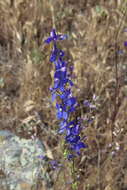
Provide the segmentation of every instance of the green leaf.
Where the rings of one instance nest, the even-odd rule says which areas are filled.
[[[95,7],[97,13],[101,13],[102,9],[99,5],[96,5],[96,9]]]
[[[72,188],[73,190],[77,190],[78,186],[78,183],[76,182],[72,184]]]
[[[40,64],[43,59],[43,58],[42,54],[39,49],[35,48],[33,49],[32,49],[31,53],[31,57],[34,63],[36,64]]]
[[[64,158],[67,158],[68,152],[67,148],[66,150],[65,148],[63,155],[64,153]]]
[[[3,88],[4,86],[4,79],[2,78],[0,78],[0,87]]]

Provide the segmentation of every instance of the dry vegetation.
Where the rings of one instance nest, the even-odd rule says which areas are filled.
[[[75,66],[74,72],[76,77],[74,81],[76,85],[74,92],[77,97],[80,104],[80,108],[76,113],[83,118],[94,116],[93,123],[89,123],[83,132],[87,137],[88,149],[82,152],[81,158],[77,158],[76,163],[78,170],[79,179],[78,190],[127,190],[127,62],[127,47],[124,47],[124,41],[127,41],[127,32],[124,31],[127,26],[127,1],[123,0],[111,0],[107,1],[103,0],[54,0],[1,0],[0,3],[0,129],[9,129],[19,135],[26,138],[30,138],[32,134],[35,134],[44,141],[49,151],[50,157],[57,159],[64,163],[64,167],[59,173],[54,174],[55,181],[54,190],[70,190],[71,186],[68,181],[71,177],[68,161],[65,165],[63,157],[61,137],[56,134],[58,123],[55,117],[55,109],[50,100],[50,95],[49,88],[52,83],[53,68],[49,61],[50,47],[42,43],[48,35],[54,25],[59,33],[65,33],[69,34],[69,40],[61,44],[67,54],[66,57],[69,63]],[[83,106],[83,102],[86,98],[91,101],[94,94],[99,98],[95,102],[97,110],[90,112]],[[86,126],[85,119],[83,124]]]

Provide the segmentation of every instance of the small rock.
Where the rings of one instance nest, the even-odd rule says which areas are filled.
[[[5,174],[1,176],[3,177],[1,178],[0,176],[0,183],[2,187],[0,185],[0,189],[4,189],[15,190],[28,190],[30,189],[32,185],[36,185],[37,182],[40,177],[44,180],[47,185],[51,183],[51,180],[49,176],[45,171],[45,160],[39,159],[39,155],[43,155],[46,156],[46,151],[45,147],[42,142],[38,139],[27,139],[21,138],[15,135],[9,131],[7,130],[1,130],[0,133],[0,155],[2,155],[0,158],[0,170]]]

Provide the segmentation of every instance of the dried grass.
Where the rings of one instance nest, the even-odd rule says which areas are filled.
[[[48,89],[52,82],[52,67],[48,60],[49,56],[50,48],[43,44],[43,40],[48,36],[52,26],[56,26],[58,31],[64,33],[68,32],[70,37],[69,41],[62,45],[67,53],[67,57],[70,64],[74,64],[76,78],[75,81],[77,88],[73,91],[77,97],[81,107],[78,114],[84,117],[89,114],[82,107],[83,100],[87,99],[92,100],[93,93],[99,97],[99,109],[93,113],[95,118],[93,124],[90,124],[84,132],[88,137],[87,141],[89,148],[83,153],[82,158],[77,160],[77,166],[80,170],[79,190],[122,190],[127,189],[126,176],[127,169],[126,166],[126,152],[127,132],[126,128],[127,122],[127,103],[126,99],[127,93],[126,62],[127,58],[126,53],[126,49],[123,44],[127,37],[127,33],[123,31],[126,26],[127,20],[127,16],[125,11],[126,1],[97,1],[90,0],[68,1],[22,0],[0,0],[0,44],[3,50],[7,52],[6,57],[8,59],[0,62],[0,77],[4,79],[4,85],[2,85],[0,90],[1,94],[0,107],[0,122],[1,128],[8,128],[18,133],[23,121],[31,116],[36,118],[36,130],[32,131],[46,142],[47,146],[53,154],[55,158],[62,158],[62,151],[59,142],[61,137],[57,137],[53,129],[58,126],[55,116],[55,110],[53,106],[50,102],[50,94]],[[65,185],[68,178],[66,174],[70,172],[68,168],[62,170],[54,189],[61,190],[63,186],[67,190],[71,189],[70,185]],[[110,143],[119,143],[120,148],[112,158],[111,154],[113,147],[109,147]],[[124,54],[116,56],[116,51],[123,49]],[[21,131],[20,135],[29,137]],[[1,50],[1,60],[4,55]]]

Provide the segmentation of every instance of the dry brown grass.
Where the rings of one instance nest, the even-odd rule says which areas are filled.
[[[78,189],[81,190],[127,190],[127,168],[126,164],[127,122],[127,68],[126,64],[127,58],[126,49],[123,44],[127,37],[127,32],[122,32],[127,25],[126,1],[113,0],[107,1],[81,0],[77,1],[65,0],[58,1],[44,0],[0,0],[0,45],[2,46],[0,62],[0,78],[3,78],[4,83],[0,88],[1,95],[0,104],[0,122],[1,128],[8,128],[14,131],[20,135],[29,139],[30,135],[21,129],[21,124],[29,118],[34,118],[36,124],[31,133],[36,133],[40,139],[43,139],[52,153],[55,159],[60,159],[64,162],[61,148],[60,137],[56,135],[54,128],[57,128],[57,121],[55,117],[55,108],[50,102],[50,93],[48,89],[52,83],[52,72],[53,68],[49,61],[50,48],[42,42],[48,36],[52,26],[56,27],[58,32],[69,33],[70,39],[62,45],[67,53],[67,58],[70,64],[74,64],[74,71],[76,76],[75,83],[78,88],[74,88],[74,93],[77,97],[81,107],[77,113],[82,117],[89,116],[94,113],[95,118],[93,124],[89,124],[84,133],[88,137],[87,140],[89,147],[76,162],[80,177]],[[63,169],[58,176],[55,185],[55,190],[68,190],[72,188],[66,183],[71,176],[67,162],[67,168]],[[93,93],[98,97],[98,110],[88,114],[86,109],[82,108],[82,102],[86,99],[92,100]],[[120,145],[120,149],[111,157],[111,153],[114,149],[116,141]],[[121,55],[115,53],[121,49],[125,52]],[[100,6],[101,10],[96,7]],[[112,143],[112,147],[108,146]]]

